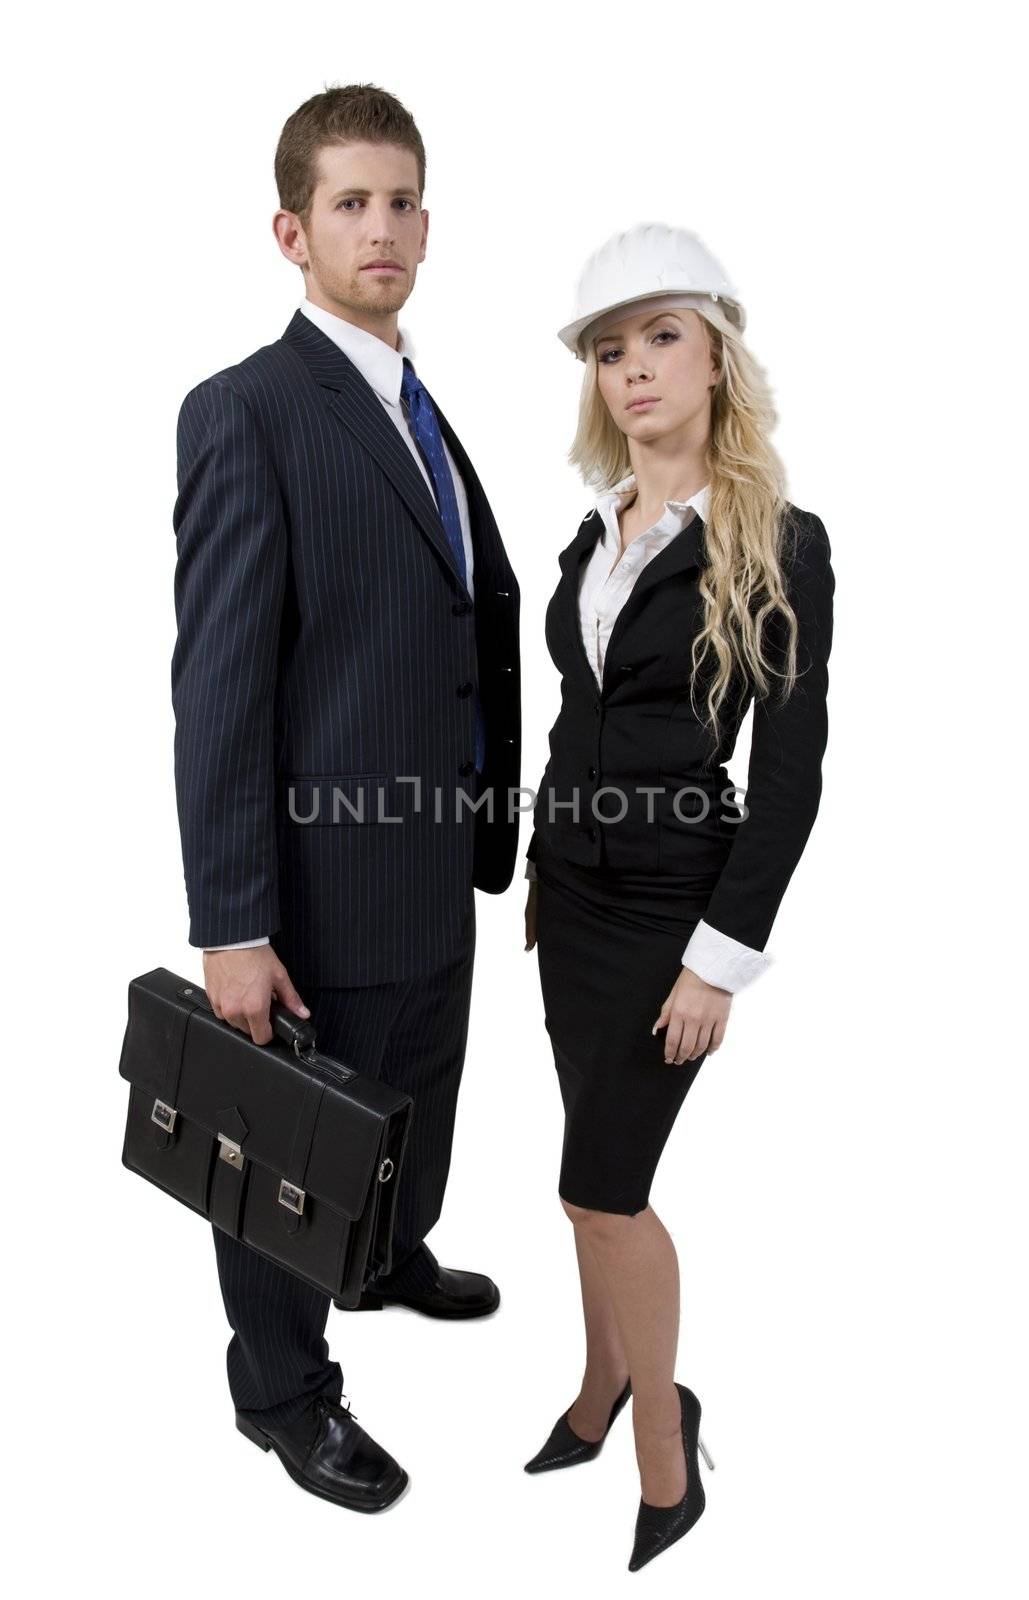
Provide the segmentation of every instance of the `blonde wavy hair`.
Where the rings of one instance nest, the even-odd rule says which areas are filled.
[[[692,648],[691,703],[702,665],[710,657],[714,666],[706,701],[706,719],[716,745],[719,738],[719,712],[735,678],[743,693],[748,681],[759,699],[770,695],[772,678],[782,678],[784,700],[793,691],[797,667],[797,618],[787,597],[783,566],[789,527],[784,466],[769,439],[778,419],[766,373],[739,337],[725,332],[698,310],[720,375],[711,392],[711,423],[708,453],[710,504],[705,536],[710,564],[702,569],[699,584],[705,616]],[[598,360],[592,340],[588,340],[577,430],[568,458],[595,493],[611,488],[633,470],[627,438],[614,421],[598,387]]]

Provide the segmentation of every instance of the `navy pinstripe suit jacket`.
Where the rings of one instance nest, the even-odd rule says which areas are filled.
[[[512,881],[519,819],[508,819],[508,790],[520,783],[519,590],[485,494],[466,453],[437,405],[438,421],[467,488],[474,553],[474,605],[457,570],[435,502],[405,442],[357,367],[299,310],[280,339],[192,388],[178,413],[175,600],[178,634],[171,667],[177,801],[192,944],[202,947],[269,935],[298,985],[345,986],[388,982],[429,971],[455,956],[468,935],[473,886],[499,893]],[[487,735],[483,786],[493,790],[493,815],[461,805],[459,793],[475,801],[475,687],[479,691]]]

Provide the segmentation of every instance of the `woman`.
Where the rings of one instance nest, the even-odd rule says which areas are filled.
[[[536,805],[527,872],[526,949],[537,948],[544,1007],[566,1115],[558,1195],[574,1227],[588,1352],[581,1390],[527,1470],[548,1471],[592,1459],[630,1394],[641,1490],[630,1570],[636,1570],[689,1530],[705,1507],[697,1460],[700,1406],[694,1392],[674,1381],[679,1319],[678,1264],[671,1238],[648,1203],[655,1168],[683,1100],[707,1055],[723,1042],[733,995],[765,970],[767,937],[818,810],[824,749],[834,581],[825,526],[785,499],[783,467],[768,439],[776,418],[764,373],[742,341],[746,313],[718,263],[692,233],[646,224],[614,237],[591,258],[580,280],[576,318],[559,336],[586,363],[577,432],[570,458],[602,493],[560,560],[562,576],[547,613],[547,642],[562,677],[562,703]],[[754,720],[745,808],[738,805],[725,767],[751,700]]]

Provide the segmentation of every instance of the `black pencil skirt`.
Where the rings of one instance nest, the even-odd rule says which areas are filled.
[[[707,1055],[676,1065],[664,1062],[665,1030],[650,1032],[681,970],[684,949],[708,903],[718,875],[701,877],[655,876],[573,864],[554,856],[538,843],[537,952],[546,1026],[553,1050],[566,1118],[558,1190],[567,1202],[589,1209],[632,1215],[646,1207],[656,1167],[681,1105]]]

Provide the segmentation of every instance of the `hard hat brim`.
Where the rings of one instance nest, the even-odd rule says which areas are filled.
[[[579,359],[585,361],[584,336],[592,325],[599,322],[613,311],[630,308],[635,303],[654,298],[654,291],[650,290],[645,294],[634,294],[625,299],[591,310],[589,314],[570,323],[558,331],[559,340]],[[745,310],[740,302],[724,294],[719,294],[716,303],[738,334],[742,334],[746,324]]]

